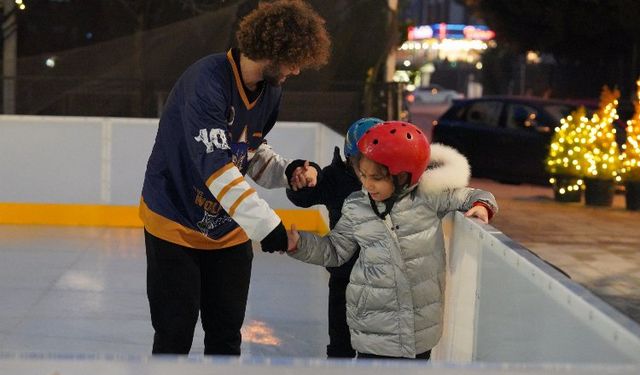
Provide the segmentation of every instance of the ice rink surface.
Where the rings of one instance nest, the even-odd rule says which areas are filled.
[[[146,262],[142,229],[36,226],[0,226],[0,353],[86,353],[140,355],[150,354],[153,335],[146,292]],[[326,315],[328,273],[323,267],[304,264],[281,254],[265,254],[256,247],[249,298],[243,333],[242,354],[254,357],[297,357],[324,358],[328,341]],[[191,352],[193,356],[203,355],[203,329],[198,325]]]

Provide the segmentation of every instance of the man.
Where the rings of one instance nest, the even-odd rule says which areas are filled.
[[[286,251],[287,234],[279,217],[245,180],[245,173],[260,185],[268,188],[289,186],[284,172],[289,162],[278,155],[265,143],[264,138],[276,122],[281,95],[280,85],[290,76],[299,74],[302,69],[320,67],[328,61],[330,41],[322,19],[309,5],[299,0],[276,0],[261,5],[241,20],[237,34],[238,48],[205,57],[188,68],[172,89],[161,117],[154,147],[147,166],[139,213],[144,223],[147,258],[147,287],[152,323],[155,331],[153,353],[189,354],[199,311],[205,333],[205,354],[240,355],[241,329],[245,313],[253,253],[250,240],[260,241],[263,252]],[[305,165],[296,168],[290,184],[295,188],[314,185],[318,171]]]

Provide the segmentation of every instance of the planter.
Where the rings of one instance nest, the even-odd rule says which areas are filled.
[[[615,189],[615,185],[613,180],[607,180],[586,178],[584,179],[585,187],[585,204],[592,206],[612,206]]]
[[[626,209],[629,210],[640,210],[640,181],[627,181],[625,183],[625,187]]]
[[[581,202],[582,192],[577,183],[579,179],[578,177],[570,176],[554,176],[554,181],[552,185],[553,190],[554,194],[554,200],[561,202]]]

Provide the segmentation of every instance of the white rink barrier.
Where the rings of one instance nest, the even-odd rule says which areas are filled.
[[[434,354],[435,358],[448,362],[516,363],[619,364],[640,364],[640,326],[544,262],[529,251],[491,226],[464,218],[461,213],[448,216],[448,280],[446,301],[445,333]]]
[[[0,148],[3,154],[0,160],[0,202],[71,204],[138,205],[147,161],[154,143],[159,119],[112,118],[106,117],[68,117],[0,115]],[[331,162],[334,145],[343,146],[343,136],[320,123],[298,122],[278,122],[266,138],[271,146],[284,157],[312,160],[323,166]],[[256,186],[259,194],[275,208],[295,208],[287,199],[283,190],[268,190]]]
[[[447,374],[545,374],[549,373],[578,374],[640,374],[640,327],[580,286],[573,282],[494,228],[465,218],[457,213],[447,216],[448,269],[445,313],[445,331],[430,364],[349,361],[246,359],[225,361],[180,359],[161,360],[147,357],[125,358],[86,354],[28,354],[0,353],[0,374],[63,373],[67,374],[182,373],[211,373],[215,367],[222,373],[259,374],[291,373],[304,374],[367,373],[388,373],[391,368],[402,368],[402,374],[432,373]],[[0,148],[4,152],[0,162],[0,202],[35,203],[137,205],[146,163],[156,133],[157,119],[9,116],[0,116]],[[321,166],[329,163],[334,145],[342,145],[343,137],[317,123],[278,123],[267,139],[284,156],[317,160]],[[271,197],[265,192],[260,194],[275,207],[291,207],[280,190]]]

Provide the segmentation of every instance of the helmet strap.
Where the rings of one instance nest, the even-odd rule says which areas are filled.
[[[371,206],[375,214],[383,220],[391,211],[394,205],[401,197],[405,195],[406,191],[405,191],[409,183],[401,184],[400,183],[397,175],[392,176],[394,187],[394,191],[390,197],[383,201],[385,205],[385,210],[381,213],[377,206],[377,202],[372,199],[370,194],[368,194]]]
[[[370,200],[370,204],[374,212],[377,216],[383,220],[384,220],[386,216],[390,213],[394,205],[396,200],[394,196],[392,196],[382,202],[385,204],[385,210],[381,213],[378,208],[377,206],[377,202],[376,201],[372,199],[370,194],[368,194],[369,200]]]

